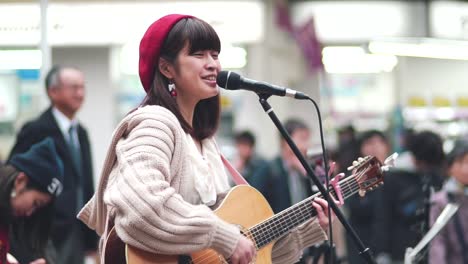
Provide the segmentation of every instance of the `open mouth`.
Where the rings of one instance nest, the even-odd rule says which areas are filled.
[[[216,76],[212,75],[208,76],[203,77],[204,80],[215,81],[216,81]]]
[[[202,79],[206,81],[210,86],[215,87],[216,87],[216,76],[214,75],[210,75],[208,76],[202,77]]]

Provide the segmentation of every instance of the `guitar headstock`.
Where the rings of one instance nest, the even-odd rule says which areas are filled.
[[[348,167],[348,171],[353,171],[353,175],[355,179],[359,186],[359,194],[361,197],[365,195],[366,192],[374,189],[383,184],[383,172],[388,171],[390,167],[394,166],[394,162],[398,155],[397,153],[394,153],[385,160],[383,165],[377,158],[371,156],[367,156],[363,158],[358,158],[358,160],[353,162],[352,166]]]

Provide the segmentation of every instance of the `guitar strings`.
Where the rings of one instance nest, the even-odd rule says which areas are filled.
[[[319,195],[312,195],[314,196],[310,197],[302,202],[278,214],[275,218],[275,219],[270,218],[259,224],[251,228],[255,236],[259,231],[264,231],[265,227],[271,226],[272,224],[277,223],[278,223],[278,219],[280,220],[284,220],[285,218],[291,210],[295,211],[298,209],[304,208],[304,204],[306,209],[310,207],[310,201],[314,198],[318,196]]]
[[[202,256],[191,261],[190,260],[190,264],[197,263],[208,264],[212,263],[217,264],[221,263],[219,262],[220,260],[222,264],[223,263],[227,263],[225,264],[229,263],[223,258],[213,254],[214,253],[204,253]],[[213,261],[215,262],[212,262]]]
[[[215,263],[219,263],[216,261],[220,258],[217,256],[213,256],[213,254],[205,253],[192,261],[191,263],[198,262],[202,263],[206,263],[207,260],[211,261],[215,260]],[[348,181],[343,181],[343,186],[339,185],[344,189],[348,189],[343,191],[346,198],[350,195],[357,191],[355,191],[351,190],[359,184],[355,181],[351,181],[351,184],[347,184]],[[302,222],[303,219],[294,219],[292,222],[295,224]],[[310,217],[305,216],[304,219],[309,219]],[[305,206],[305,204],[301,204],[298,206]],[[269,240],[269,237],[262,237],[264,238],[268,238]],[[309,204],[307,207],[310,208]]]
[[[228,264],[228,262],[221,256],[214,253],[212,253],[217,251],[211,251],[213,252],[209,252],[205,253],[190,261],[190,264],[192,264],[196,262],[198,263],[209,264],[211,263],[211,261],[216,261],[213,263],[218,264],[219,264],[218,260],[219,261],[224,264],[224,263]],[[210,262],[206,262],[206,261],[210,261]]]
[[[266,225],[264,224],[259,227],[261,228],[256,228],[255,233],[255,235],[257,235],[259,231],[267,235],[266,239],[269,239],[273,236],[268,236],[271,232],[263,232],[265,231],[276,224],[282,224],[285,222],[291,222],[291,218],[289,215],[288,218],[283,217],[279,219],[280,221],[277,220],[269,223]],[[310,213],[314,213],[313,212],[307,200],[307,203],[304,203],[299,206],[307,209],[306,210],[307,215],[306,216],[299,219],[295,219],[294,222],[295,224],[296,222],[306,220],[311,217]],[[343,188],[344,190],[349,189],[349,185],[344,185]],[[265,238],[265,236],[263,236],[259,238]],[[354,184],[355,187],[358,184]],[[345,194],[346,197],[349,194]],[[297,217],[297,213],[296,215],[292,215]],[[263,241],[260,242],[263,243]]]
[[[206,263],[206,261],[218,260],[219,258],[211,253],[204,253],[191,261],[190,263],[200,262],[201,263]],[[257,231],[266,231],[269,226],[265,226],[265,227]],[[294,222],[292,223],[298,223],[302,220],[296,219],[292,221]],[[347,186],[343,185],[343,188],[349,188],[349,184],[345,185]],[[270,237],[260,237],[260,239],[268,238],[267,239]],[[343,184],[347,184],[347,180],[346,183],[343,179]],[[267,234],[267,232],[262,232],[263,234]],[[305,200],[311,200],[309,196],[309,198]],[[315,195],[311,197],[315,197],[318,195]],[[308,205],[306,206],[310,208],[310,205]],[[304,206],[304,204],[299,205],[302,206]],[[341,183],[340,186],[341,188]],[[356,185],[358,184],[353,184]]]
[[[321,197],[319,192],[316,194],[289,208],[279,213],[276,219],[269,223],[273,219],[268,219],[250,228],[251,233],[255,240],[259,239],[261,240],[257,244],[262,244],[266,241],[270,240],[275,237],[270,235],[265,236],[261,236],[261,234],[267,234],[272,232],[265,232],[276,224],[281,224],[281,222],[295,225],[313,217],[310,214],[306,215],[303,213],[298,215],[297,213],[292,214],[292,216],[298,216],[303,218],[297,218],[290,221],[284,219],[285,215],[289,218],[291,218],[291,214],[287,214],[292,210],[303,209],[307,213],[312,213],[316,210],[308,204],[310,201],[317,197]],[[344,179],[340,182],[339,186],[342,192],[344,200],[358,191],[359,182],[357,180],[353,181],[353,179],[359,179],[368,172],[364,170]],[[209,252],[201,255],[189,262],[192,263],[199,262],[208,264],[212,261],[216,261],[213,263],[220,263],[216,260],[221,260],[220,257]],[[331,189],[334,193],[335,197],[336,195],[335,190]],[[280,232],[276,235],[282,235]],[[225,259],[223,263],[227,263]],[[256,236],[260,234],[260,237]],[[210,262],[204,262],[209,260]]]
[[[268,219],[257,225],[251,228],[252,232],[252,235],[260,240],[258,244],[262,244],[272,238],[275,238],[271,234],[281,235],[281,233],[276,233],[269,230],[277,224],[291,223],[291,221],[284,217],[285,215],[291,218],[288,214],[291,210],[303,209],[306,208],[307,215],[303,216],[302,219],[296,219],[292,221],[292,223],[296,224],[311,217],[310,213],[314,212],[313,207],[312,210],[308,202],[321,194],[319,192],[300,203],[295,206],[289,208],[284,211],[279,213],[274,219],[276,220]],[[340,186],[344,193],[344,197],[346,198],[355,193],[358,190],[353,190],[359,184],[355,181],[350,181],[354,178],[357,178],[365,174],[365,171],[361,171],[363,172],[356,173],[355,177],[348,177],[340,182]],[[259,233],[267,235],[262,235],[258,236]],[[297,213],[293,215],[297,217]],[[351,183],[349,184],[349,180]],[[264,232],[269,231],[271,232]]]

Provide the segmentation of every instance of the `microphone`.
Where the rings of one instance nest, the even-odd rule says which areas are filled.
[[[234,72],[230,71],[220,71],[217,76],[217,85],[222,88],[229,90],[236,90],[240,89],[247,90],[255,92],[260,95],[269,95],[284,96],[291,97],[297,99],[310,99],[306,94],[291,89],[278,86],[264,82],[261,82],[245,78]]]

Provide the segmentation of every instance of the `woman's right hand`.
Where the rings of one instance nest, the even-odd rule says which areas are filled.
[[[231,264],[247,264],[252,263],[256,254],[256,250],[254,245],[252,241],[243,236],[239,239],[239,240],[233,253],[229,259]]]

